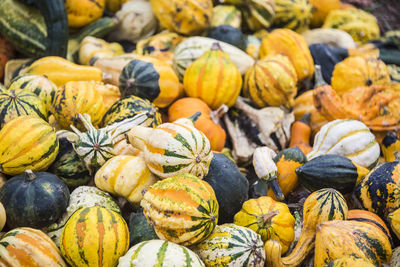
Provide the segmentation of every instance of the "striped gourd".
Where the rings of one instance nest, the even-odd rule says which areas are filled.
[[[128,267],[132,266],[151,267],[157,266],[162,267],[178,266],[183,267],[199,267],[206,266],[194,252],[187,248],[165,240],[149,240],[137,244],[128,250],[128,251],[124,256],[119,259],[118,267]]]
[[[322,155],[331,154],[340,155],[349,158],[355,163],[366,168],[370,168],[374,166],[378,160],[380,155],[380,148],[374,136],[366,125],[360,121],[352,120],[335,120],[324,125],[316,135],[314,141],[313,150],[307,154],[308,161]]]
[[[101,119],[105,112],[103,104],[103,96],[94,88],[97,86],[96,82],[90,81],[71,81],[60,87],[56,90],[54,101],[51,107],[51,111],[60,125],[65,129],[70,129],[71,124],[81,130],[85,129],[80,122],[78,114],[81,113],[86,113],[90,115],[93,123],[96,127],[100,123]]]
[[[112,197],[107,193],[93,186],[78,186],[70,195],[69,204],[66,211],[59,220],[55,223],[43,229],[47,234],[54,242],[60,248],[60,240],[62,232],[66,223],[71,216],[78,210],[82,208],[86,208],[95,206],[99,206],[120,213],[120,209],[118,205]]]
[[[308,0],[275,0],[275,14],[274,25],[278,28],[288,28],[298,32],[303,32],[301,31],[307,30],[312,18],[312,6]]]
[[[0,131],[0,172],[10,175],[15,175],[23,173],[25,170],[30,169],[33,171],[37,171],[46,170],[51,163],[55,160],[59,149],[59,143],[55,131],[48,123],[41,119],[33,116],[21,116],[7,123]]]
[[[326,267],[349,267],[353,266],[362,267],[376,267],[376,265],[369,261],[363,258],[356,256],[352,255],[350,256],[346,256],[342,257],[330,262],[326,265],[323,266]],[[396,266],[398,265],[393,265]]]
[[[11,82],[8,89],[11,90],[15,89],[15,90],[19,89],[30,92],[35,94],[45,103],[47,110],[49,110],[54,98],[55,92],[57,90],[57,86],[51,81],[44,76],[40,75],[35,75],[25,74],[27,75],[16,76]]]
[[[211,21],[211,27],[215,27],[223,25],[229,25],[236,28],[240,28],[242,20],[242,16],[240,10],[236,7],[233,5],[218,5],[213,8],[213,13]]]
[[[209,184],[189,174],[185,174],[164,179],[158,182],[149,188],[142,199],[141,204],[144,210],[144,214],[149,222],[153,227],[158,237],[162,239],[186,246],[195,244],[207,238],[213,231],[217,223],[219,206],[212,188]]]
[[[262,40],[259,53],[261,59],[267,56],[273,55],[282,54],[288,57],[296,71],[297,77],[300,82],[304,79],[312,79],[314,72],[314,64],[312,56],[307,44],[303,36],[289,29],[276,29],[266,36]]]
[[[207,175],[209,166],[213,156],[209,141],[205,135],[194,127],[193,122],[185,117],[172,123],[165,123],[158,126],[154,129],[141,126],[135,126],[127,133],[128,139],[130,144],[144,152],[144,158],[149,169],[155,174],[161,178],[165,178],[184,173],[189,173],[201,178]]]
[[[47,235],[41,231],[36,229],[25,227],[15,228],[4,235],[0,241],[0,266],[12,266],[16,267],[23,266],[67,266],[60,254],[60,252],[57,247]]]
[[[243,90],[244,96],[251,99],[251,101],[261,108],[268,106],[279,106],[283,105],[290,109],[294,104],[294,98],[297,93],[297,74],[290,60],[286,56],[280,55],[270,55],[256,62],[256,64],[247,71],[245,77]]]
[[[134,116],[143,112],[148,112],[149,118],[142,126],[151,127],[155,127],[161,124],[161,116],[156,107],[149,101],[133,95],[131,95],[120,100],[114,103],[103,116],[101,124],[104,127],[111,124],[115,123]]]
[[[107,161],[96,173],[94,181],[97,187],[102,190],[110,193],[116,195],[126,198],[129,202],[135,206],[138,206],[142,198],[142,191],[146,189],[153,184],[157,182],[157,178],[148,169],[144,160],[141,156],[119,155],[121,156],[116,156]]]
[[[120,214],[108,209],[97,206],[77,210],[68,220],[61,235],[60,249],[65,260],[72,266],[116,266],[118,259],[126,253],[129,247],[129,231],[126,223]]]
[[[221,225],[218,225],[213,233],[206,239],[196,246],[195,251],[197,253],[207,266],[236,266],[263,267],[265,262],[265,253],[261,236],[252,230],[244,227],[233,224],[225,224]]]
[[[224,104],[230,107],[235,103],[242,86],[242,78],[239,71],[229,58],[228,54],[222,51],[221,47],[218,43],[214,43],[209,51],[205,52],[202,56],[192,63],[186,70],[184,77],[184,87],[186,94],[190,97],[194,97],[202,99],[213,110],[217,109]]]
[[[0,128],[4,126],[8,122],[20,116],[27,115],[31,115],[36,116],[44,120],[47,120],[47,110],[45,105],[39,97],[34,94],[30,92],[26,92],[22,90],[7,90],[0,93]]]

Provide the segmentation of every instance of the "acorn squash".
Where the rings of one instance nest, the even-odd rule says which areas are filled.
[[[207,37],[211,38],[230,44],[243,50],[245,49],[245,38],[243,32],[238,28],[233,27],[229,25],[221,25],[212,28],[208,31],[207,36]]]

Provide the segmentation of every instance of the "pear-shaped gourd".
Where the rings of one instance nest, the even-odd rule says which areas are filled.
[[[200,111],[189,118],[182,118],[170,123],[165,123],[160,125],[155,128],[148,128],[141,126],[134,126],[127,134],[128,142],[135,147],[143,151],[146,163],[151,172],[152,172],[161,178],[165,178],[184,173],[190,173],[202,179],[208,172],[209,167],[213,154],[211,150],[210,143],[206,136],[200,131],[195,128],[193,123],[200,115]]]

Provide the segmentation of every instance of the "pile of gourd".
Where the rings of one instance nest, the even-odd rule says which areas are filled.
[[[400,33],[394,30],[381,36],[375,16],[337,0],[44,0],[0,0],[0,106],[0,245],[0,266],[319,266],[400,266],[400,227],[400,138]]]

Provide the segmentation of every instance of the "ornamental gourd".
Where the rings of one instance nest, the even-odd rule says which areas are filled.
[[[68,23],[69,27],[74,28],[79,28],[85,26],[90,23],[98,19],[102,16],[106,4],[106,0],[67,0],[65,3],[66,10],[68,17]]]
[[[170,65],[158,59],[147,56],[137,56],[124,67],[119,78],[119,86],[122,97],[134,95],[150,101],[158,107],[163,108],[168,106],[177,98],[182,95],[183,89],[176,74]]]
[[[298,80],[301,81],[305,79],[311,79],[313,75],[314,71],[314,66],[313,59],[310,52],[307,44],[304,38],[299,34],[291,30],[287,29],[276,29],[262,39],[262,42],[260,48],[260,58],[262,59],[267,56],[273,55],[282,54],[288,57],[293,65],[296,71]]]
[[[273,22],[274,26],[278,28],[287,28],[297,32],[301,32],[307,29],[310,23],[312,16],[312,7],[308,0],[275,0],[275,18]]]
[[[290,148],[297,147],[305,154],[307,154],[312,151],[312,147],[310,144],[311,129],[310,122],[311,116],[312,116],[310,112],[304,114],[301,118],[293,123],[291,127],[291,135],[290,142],[289,146]]]
[[[153,10],[161,25],[171,31],[180,33],[186,35],[193,35],[198,34],[209,27],[211,19],[213,8],[212,0],[183,0],[185,1],[177,0],[150,0]]]
[[[388,215],[388,220],[390,224],[391,228],[398,238],[400,238],[400,208],[397,209]]]
[[[181,245],[187,246],[195,244],[200,242],[209,236],[213,231],[217,223],[219,206],[212,188],[209,184],[194,176],[189,174],[183,174],[162,180],[150,187],[144,195],[141,202],[146,218],[153,227],[158,237]]]
[[[223,103],[229,107],[230,107],[234,104],[240,92],[242,85],[242,78],[239,71],[229,58],[227,54],[223,51],[218,43],[214,43],[209,51],[205,52],[202,56],[192,63],[187,69],[184,76],[184,88],[187,95],[191,97],[196,97],[202,99],[212,109],[218,109]]]
[[[153,129],[141,126],[134,126],[127,134],[128,141],[134,147],[143,151],[145,160],[148,167],[152,172],[161,178],[165,178],[184,173],[190,173],[202,179],[207,173],[213,154],[211,150],[210,143],[206,136],[194,127],[193,123],[201,113],[196,113],[191,119],[183,118],[171,123],[165,123],[160,125]]]
[[[52,266],[65,267],[67,266],[62,257],[58,248],[46,234],[39,230],[27,227],[19,227],[21,228],[16,228],[6,233],[0,240],[0,264],[4,266]]]
[[[309,0],[309,1],[312,6],[312,13],[311,26],[316,27],[320,27],[324,22],[326,17],[329,13],[330,11],[339,9],[341,4],[341,0]]]
[[[70,194],[67,186],[56,176],[50,173],[44,172],[33,172],[28,169],[25,173],[14,177],[6,182],[0,189],[0,201],[5,207],[7,214],[7,225],[10,229],[23,226],[26,227],[31,227],[39,229],[47,226],[59,219],[66,209],[68,204]]]
[[[286,56],[280,55],[272,55],[263,58],[263,59],[256,62],[254,66],[247,71],[245,77],[243,90],[244,96],[248,98],[260,108],[268,106],[276,106],[278,107],[282,105],[290,109],[294,104],[294,98],[297,93],[297,74],[292,64]]]
[[[97,187],[102,190],[112,194],[121,196],[127,199],[133,206],[138,206],[142,198],[142,191],[147,189],[148,187],[157,182],[158,179],[153,175],[147,167],[144,160],[139,154],[139,156],[119,155],[121,156],[116,156],[110,159],[96,172],[94,180]]]
[[[148,222],[145,216],[141,210],[136,211],[138,212],[132,212],[129,217],[128,225],[129,229],[129,236],[130,240],[129,245],[131,247],[141,242],[155,239],[159,239],[155,232],[153,228]]]
[[[0,232],[3,229],[6,223],[6,212],[4,207],[2,203],[0,201]]]
[[[130,248],[126,254],[119,259],[118,267],[127,267],[134,266],[138,263],[143,267],[151,267],[159,265],[162,266],[182,266],[203,267],[205,266],[197,254],[188,248],[165,240],[150,240],[141,242]]]
[[[240,28],[242,21],[242,17],[241,13],[239,9],[233,5],[218,5],[213,8],[213,12],[211,22],[211,27],[215,27],[223,25],[229,25],[233,27]]]
[[[390,162],[395,160],[395,153],[396,151],[400,151],[400,139],[398,138],[396,133],[392,131],[388,131],[381,143],[381,150],[386,162]]]
[[[366,125],[360,121],[352,120],[342,120],[338,119],[330,122],[324,125],[316,135],[314,141],[313,150],[306,155],[309,161],[321,155],[331,154],[344,156],[361,166],[366,168],[370,168],[374,166],[379,158],[380,152],[379,145],[374,136]]]
[[[39,171],[46,170],[56,158],[59,148],[59,142],[58,142],[55,130],[46,122],[42,119],[30,116],[21,116],[4,125],[4,126],[0,131],[0,172],[10,175],[15,175],[23,173],[25,170],[30,169],[33,171]]]
[[[326,221],[347,219],[348,210],[346,202],[343,196],[337,191],[333,189],[322,189],[309,195],[304,203],[303,210],[303,221],[301,233],[298,242],[290,254],[285,257],[281,258],[282,247],[278,241],[272,239],[268,240],[265,244],[266,257],[268,266],[274,267],[293,266],[297,266],[303,261],[314,246],[314,238],[319,224]]]
[[[355,221],[364,222],[374,226],[388,236],[389,239],[392,243],[392,240],[390,232],[386,224],[385,223],[379,216],[372,212],[365,210],[364,210],[353,209],[348,211],[348,215],[347,220],[351,221]],[[390,221],[390,216],[388,216],[388,221]]]
[[[290,213],[288,206],[284,203],[278,202],[267,196],[266,196],[255,199],[250,199],[244,203],[241,210],[234,216],[234,224],[252,229],[252,230],[261,235],[263,242],[272,239],[279,241],[282,247],[282,254],[286,253],[295,236],[294,229],[295,218]]]
[[[263,243],[260,235],[248,228],[247,228],[233,224],[224,224],[222,225],[218,225],[213,233],[206,239],[197,245],[194,250],[200,257],[206,265],[211,267],[224,266],[244,266],[259,267],[264,266],[265,260],[265,252],[263,248]]]
[[[86,36],[81,42],[79,46],[79,63],[83,65],[89,65],[92,59],[106,58],[111,57],[118,56],[124,54],[123,47],[118,43],[109,43],[102,39],[91,36]]]
[[[362,267],[376,267],[376,265],[369,261],[363,258],[357,256],[351,255],[349,256],[345,256],[329,262],[326,266],[325,264],[324,267],[349,267],[353,266]]]
[[[129,247],[129,231],[126,223],[121,215],[111,210],[102,207],[94,206],[95,207],[82,208],[78,210],[68,219],[61,236],[60,250],[63,256],[68,263],[73,266],[115,266],[119,258],[125,254]]]

